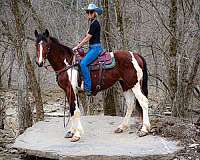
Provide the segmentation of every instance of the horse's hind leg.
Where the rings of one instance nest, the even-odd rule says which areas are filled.
[[[140,106],[142,107],[143,115],[143,124],[142,128],[139,133],[139,136],[143,136],[147,134],[150,129],[150,125],[148,113],[148,100],[146,96],[145,97],[141,90],[140,84],[138,81],[135,86],[132,89],[132,90],[135,95],[135,96],[139,102]]]
[[[135,104],[135,97],[132,90],[130,89],[124,92],[123,93],[126,101],[127,107],[127,111],[122,123],[121,123],[115,131],[115,133],[121,133],[129,128],[129,124],[130,118],[134,108]]]

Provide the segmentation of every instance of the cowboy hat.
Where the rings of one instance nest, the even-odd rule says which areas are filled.
[[[83,9],[86,11],[93,11],[91,10],[95,11],[98,15],[101,15],[103,13],[103,9],[96,6],[96,5],[92,3],[88,5],[88,8]]]

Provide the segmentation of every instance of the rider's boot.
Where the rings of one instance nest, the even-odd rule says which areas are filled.
[[[79,93],[83,93],[87,96],[91,96],[92,94],[93,93],[89,90],[84,90],[84,82],[82,80],[81,85],[81,87],[77,87],[77,89]]]
[[[80,88],[78,85],[77,89],[79,93],[83,93],[84,91],[84,84],[82,80]]]

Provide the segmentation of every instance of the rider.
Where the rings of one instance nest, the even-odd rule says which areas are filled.
[[[84,79],[84,88],[80,88],[85,92],[86,95],[91,95],[92,85],[90,74],[88,67],[88,65],[94,61],[101,53],[103,51],[100,40],[100,34],[101,28],[100,24],[97,19],[97,15],[100,14],[102,14],[103,10],[100,8],[99,8],[94,4],[89,4],[88,8],[86,9],[85,10],[87,14],[88,20],[89,18],[90,25],[89,29],[85,37],[77,46],[73,48],[73,50],[77,50],[89,41],[89,49],[86,55],[82,60],[80,63],[81,69]]]

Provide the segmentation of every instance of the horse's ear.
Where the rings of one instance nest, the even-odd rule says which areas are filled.
[[[49,36],[49,32],[46,28],[44,35],[47,39]]]
[[[38,37],[38,32],[39,31],[35,30],[35,37]]]

